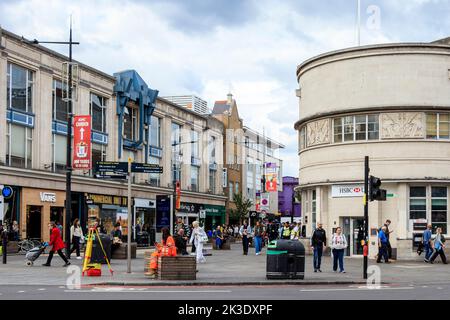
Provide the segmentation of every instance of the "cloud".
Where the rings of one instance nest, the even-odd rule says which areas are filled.
[[[136,69],[150,87],[160,90],[160,95],[196,94],[208,101],[210,108],[215,100],[224,100],[230,89],[237,100],[240,114],[247,126],[259,131],[263,130],[274,139],[287,146],[280,154],[285,164],[284,174],[298,176],[297,133],[292,127],[298,118],[299,103],[294,91],[297,87],[296,68],[301,62],[313,56],[329,51],[356,45],[356,1],[342,0],[319,1],[233,0],[155,0],[151,1],[137,0],[114,1],[110,0],[60,0],[29,0],[10,1],[0,0],[1,25],[8,30],[31,39],[52,40],[68,39],[68,17],[72,12],[74,20],[74,39],[82,43],[73,49],[75,59],[110,74],[126,69]],[[448,36],[450,0],[362,0],[362,44],[388,42],[431,41]],[[366,10],[369,5],[380,6],[380,30],[369,30],[365,24],[370,15]],[[50,46],[55,50],[67,55],[67,46]]]

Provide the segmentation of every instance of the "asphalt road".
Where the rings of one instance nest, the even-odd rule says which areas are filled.
[[[278,300],[369,300],[412,300],[416,299],[445,300],[450,299],[450,282],[438,284],[414,286],[401,284],[395,285],[385,285],[380,288],[376,289],[355,285],[323,285],[317,286],[313,285],[299,286],[295,285],[277,286],[208,286],[170,287],[140,286],[132,287],[116,286],[86,287],[70,290],[63,286],[18,286],[12,285],[0,287],[0,300],[49,300],[53,299],[72,300],[84,299],[91,300],[190,300],[259,300],[263,301]]]

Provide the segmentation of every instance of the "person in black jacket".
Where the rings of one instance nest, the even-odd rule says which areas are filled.
[[[182,229],[181,227],[178,231],[177,235],[175,237],[175,243],[177,248],[177,252],[181,254],[182,255],[186,255],[190,254],[187,251],[187,242],[188,238],[185,236],[183,227]]]
[[[313,232],[311,239],[311,247],[313,251],[314,255],[313,262],[314,268],[314,272],[322,272],[321,269],[321,260],[323,252],[323,251],[326,247],[326,233],[324,229],[322,227],[322,223],[319,222],[317,225],[317,229]]]

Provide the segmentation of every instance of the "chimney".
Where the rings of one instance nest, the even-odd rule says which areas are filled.
[[[233,100],[233,94],[232,96],[231,92],[227,94],[227,104],[231,105],[231,104]]]

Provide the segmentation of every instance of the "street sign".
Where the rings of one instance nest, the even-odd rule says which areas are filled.
[[[262,193],[261,196],[261,202],[260,209],[263,210],[268,211],[270,210],[269,193]]]
[[[108,174],[96,174],[95,177],[99,179],[111,180],[112,179],[127,179],[127,175]]]
[[[85,115],[83,116],[75,116],[73,125],[74,129],[74,139],[73,162],[73,169],[77,169],[88,170],[92,169],[91,158],[91,115]]]
[[[1,196],[2,196],[6,199],[8,199],[12,197],[13,193],[13,189],[9,186],[0,186],[1,192]]]
[[[131,172],[144,173],[163,173],[163,167],[160,166],[155,164],[136,163],[132,163],[131,166]]]
[[[199,213],[199,218],[201,219],[205,219],[206,217],[206,210],[200,210]]]
[[[101,173],[111,172],[118,173],[128,173],[128,162],[117,162],[104,161],[100,162],[96,162],[95,167],[95,171]]]

